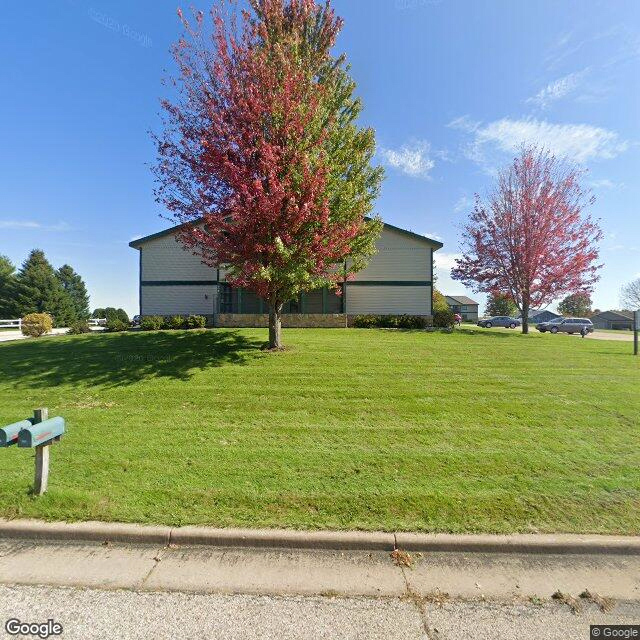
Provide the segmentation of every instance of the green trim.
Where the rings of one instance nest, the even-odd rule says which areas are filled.
[[[203,219],[199,218],[191,222],[180,224],[144,237],[136,239],[130,242],[129,246],[133,248],[139,248],[141,244],[151,240],[175,233],[182,228],[191,225],[197,225],[201,223]],[[424,236],[388,223],[382,222],[385,227],[413,238],[430,244],[439,248],[443,248],[443,243],[437,241]],[[364,217],[369,221],[371,218]]]
[[[431,286],[433,282],[429,281],[362,281],[355,280],[351,281],[347,281],[347,286],[380,286]]]
[[[242,289],[241,287],[236,289],[237,293],[237,301],[238,313],[242,314],[242,297],[243,287]]]
[[[192,223],[185,223],[173,226],[168,229],[163,230],[134,240],[129,242],[129,246],[133,248],[139,248],[142,243],[174,233],[183,228],[192,224],[197,224],[200,222],[200,218]]]
[[[322,313],[325,314],[327,313],[328,305],[328,290],[326,286],[322,290]]]
[[[433,270],[434,264],[433,255],[434,251],[431,247],[430,254],[430,278],[433,283]],[[431,298],[430,311],[432,317],[434,313],[433,309],[434,297],[434,288],[432,285],[430,294]]]
[[[384,227],[391,229],[407,236],[421,241],[425,241],[431,244],[436,246],[438,248],[442,248],[444,245],[440,242],[423,235],[418,234],[409,230],[404,229],[388,223],[383,222]],[[364,219],[370,219],[369,217]]]
[[[139,315],[142,316],[142,246],[137,250],[139,250],[139,288],[138,286],[139,292]]]
[[[150,281],[141,281],[141,286],[196,286],[200,285],[204,286],[217,285],[219,281],[215,280],[152,280]]]

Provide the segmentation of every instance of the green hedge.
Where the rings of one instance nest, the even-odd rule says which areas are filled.
[[[118,332],[127,331],[129,328],[129,322],[124,322],[121,318],[113,317],[107,321],[106,328],[107,332]]]
[[[411,315],[359,315],[354,318],[353,323],[353,327],[364,328],[391,328],[414,329],[424,329],[431,325],[430,321],[427,317]]]
[[[140,328],[144,331],[150,331],[164,329],[169,330],[197,329],[206,327],[206,317],[201,315],[196,315],[184,316],[176,315],[167,317],[159,316],[143,316],[140,322]]]

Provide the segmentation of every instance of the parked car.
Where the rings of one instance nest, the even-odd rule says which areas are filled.
[[[570,334],[580,333],[585,327],[588,333],[592,333],[595,330],[591,320],[584,318],[560,318],[550,321],[537,324],[536,329],[543,333],[548,331],[555,334],[555,333],[562,332]]]
[[[484,328],[498,327],[502,327],[509,328],[513,329],[521,325],[521,321],[519,319],[507,316],[497,316],[483,319],[478,321],[477,325]]]

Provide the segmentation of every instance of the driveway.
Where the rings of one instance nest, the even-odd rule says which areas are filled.
[[[27,337],[22,335],[20,331],[16,330],[4,331],[0,330],[0,342],[12,341],[25,339]],[[54,328],[51,333],[46,335],[60,335],[65,334],[70,330],[67,328]],[[91,327],[91,330],[97,332],[104,331],[104,327]]]
[[[20,331],[16,330],[10,331],[0,331],[0,342],[4,342],[17,340],[26,339],[26,336],[23,336]],[[66,328],[59,328],[57,329],[53,329],[50,335],[57,335],[64,334],[70,329]]]
[[[618,333],[613,333],[598,331],[597,330],[590,334],[589,333],[588,338],[602,340],[620,341],[633,342],[633,332],[627,331],[621,331]]]

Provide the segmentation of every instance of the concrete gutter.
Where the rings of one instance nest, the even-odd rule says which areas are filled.
[[[295,530],[214,528],[189,526],[178,528],[121,523],[89,522],[68,523],[31,520],[0,520],[0,539],[44,540],[74,542],[114,542],[123,543],[245,548],[261,548],[370,551],[390,551],[397,548],[415,552],[516,553],[541,554],[601,554],[640,555],[640,536],[623,536],[556,534],[469,535],[346,531],[299,531]]]

